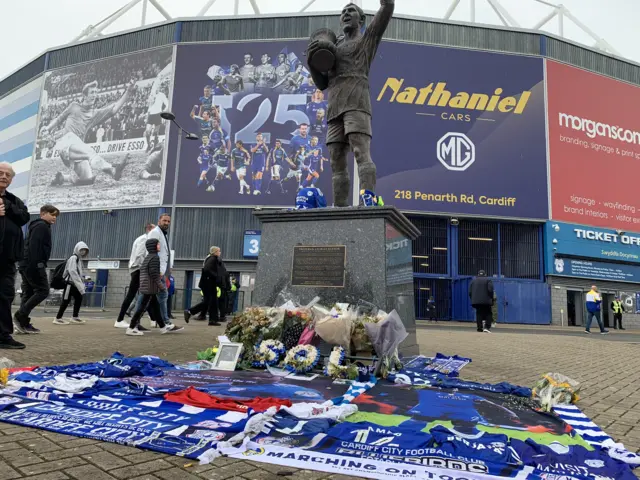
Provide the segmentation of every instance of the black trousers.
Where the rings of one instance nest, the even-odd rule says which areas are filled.
[[[212,295],[207,292],[203,292],[203,298],[201,302],[195,306],[188,311],[193,315],[200,313],[208,312],[210,322],[218,322],[220,317],[219,316],[219,300],[215,294]]]
[[[32,311],[49,296],[49,284],[45,267],[35,269],[20,269],[22,294],[20,307],[16,315],[21,324],[28,325],[28,319]]]
[[[168,294],[167,301],[167,313],[169,318],[173,317],[172,316],[172,299],[173,295],[172,294]]]
[[[56,318],[61,320],[63,316],[72,299],[74,303],[73,308],[73,318],[77,318],[82,304],[83,296],[74,284],[68,283],[63,293],[62,301]]]
[[[143,314],[144,314],[145,310],[149,310],[149,313],[152,319],[157,322],[158,326],[161,328],[165,328],[165,323],[162,317],[158,300],[155,294],[144,294],[142,298],[140,309],[135,312],[131,320],[130,325],[131,329],[138,327]]]
[[[614,328],[618,328],[622,329],[622,313],[614,313]]]
[[[489,330],[491,329],[492,319],[492,305],[474,305],[476,312],[476,317],[477,329],[480,333],[484,329]]]
[[[136,297],[137,293],[139,289],[140,281],[140,270],[137,270],[133,272],[132,271],[129,287],[126,295],[121,306],[120,312],[117,319],[119,322],[123,320],[127,311]]]
[[[15,293],[15,285],[16,269],[15,262],[0,257],[0,341],[6,340],[10,339],[13,333],[13,323],[11,313],[11,305],[14,299]]]

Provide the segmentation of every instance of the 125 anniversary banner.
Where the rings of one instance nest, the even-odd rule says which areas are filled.
[[[387,203],[404,210],[531,218],[548,218],[543,60],[529,57],[388,42],[382,42],[370,76],[374,132],[372,155],[378,171],[377,191]],[[293,206],[298,186],[316,185],[331,197],[331,170],[326,144],[326,99],[316,89],[307,72],[304,51],[307,41],[280,41],[178,46],[173,106],[179,121],[202,138],[197,142],[182,142],[177,203],[191,205],[240,205]],[[171,142],[165,201],[169,199],[172,165],[175,160],[175,138]]]

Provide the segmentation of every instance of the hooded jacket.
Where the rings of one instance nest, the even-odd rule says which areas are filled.
[[[145,242],[145,246],[148,253],[143,262],[140,269],[140,293],[147,295],[153,295],[165,290],[166,290],[166,286],[162,279],[161,266],[161,260],[157,250],[158,240],[154,238],[150,238]]]
[[[84,249],[90,250],[85,242],[78,242],[74,248],[73,254],[67,261],[64,273],[63,275],[67,282],[72,284],[77,288],[80,293],[84,295],[85,291],[84,275],[82,257],[80,251]]]
[[[52,245],[51,226],[49,223],[41,219],[37,219],[29,224],[27,236],[25,243],[24,254],[23,259],[20,263],[20,267],[28,270],[32,270],[46,268],[50,257]]]
[[[592,289],[586,294],[586,308],[589,313],[595,313],[601,311],[601,304],[602,300],[599,292]]]

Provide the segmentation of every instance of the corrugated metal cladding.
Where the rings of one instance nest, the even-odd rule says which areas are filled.
[[[147,208],[145,209],[115,210],[110,214],[106,214],[101,211],[75,212],[63,212],[52,229],[53,241],[52,259],[64,259],[71,255],[77,242],[84,241],[89,246],[91,258],[112,259],[128,259],[133,241],[144,232],[145,225],[149,222],[156,223],[159,212],[158,208]],[[32,215],[32,219],[39,217]]]
[[[386,38],[403,41],[537,55],[542,54],[540,45],[546,41],[546,53],[549,57],[640,85],[640,67],[596,52],[535,33],[519,32],[469,25],[450,24],[416,19],[394,18],[386,33]],[[304,38],[319,27],[338,27],[339,15],[320,15],[271,18],[247,18],[215,20],[182,21],[181,42],[248,40],[288,38]],[[48,69],[52,69],[175,43],[175,35],[178,27],[176,22],[76,45],[49,52]],[[42,56],[0,82],[0,97],[44,71],[46,54]]]
[[[49,69],[53,69],[90,61],[117,55],[129,53],[170,44],[174,42],[175,23],[128,33],[95,41],[72,46],[49,52]]]
[[[563,42],[553,38],[547,38],[547,57],[559,60],[589,70],[640,85],[640,67],[631,63],[625,62],[591,50]]]
[[[536,55],[540,55],[540,36],[536,34],[517,32],[466,25],[458,25],[418,20],[394,18],[386,31],[385,38],[422,43],[490,50]]]
[[[339,16],[332,15],[330,16],[296,17],[266,18],[251,18],[233,19],[221,21],[187,21],[183,22],[181,38],[181,42],[216,41],[234,41],[260,39],[301,38],[307,37],[315,30],[322,27],[328,27],[336,29],[339,25]]]
[[[42,55],[5,79],[0,82],[0,97],[1,97],[30,80],[38,76],[44,71],[45,65],[45,55]]]
[[[259,229],[261,224],[253,215],[251,209],[241,208],[177,208],[175,218],[172,226],[175,230],[175,244],[176,258],[180,260],[189,260],[204,259],[207,255],[210,246],[219,246],[222,250],[223,258],[230,260],[243,259],[243,250],[244,230]]]

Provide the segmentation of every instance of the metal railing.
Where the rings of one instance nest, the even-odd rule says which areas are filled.
[[[106,311],[106,303],[108,287],[104,286],[97,286],[90,292],[85,292],[82,301],[82,308],[95,309],[102,311]],[[64,290],[51,290],[49,295],[45,301],[41,304],[45,313],[53,313],[62,305]]]

